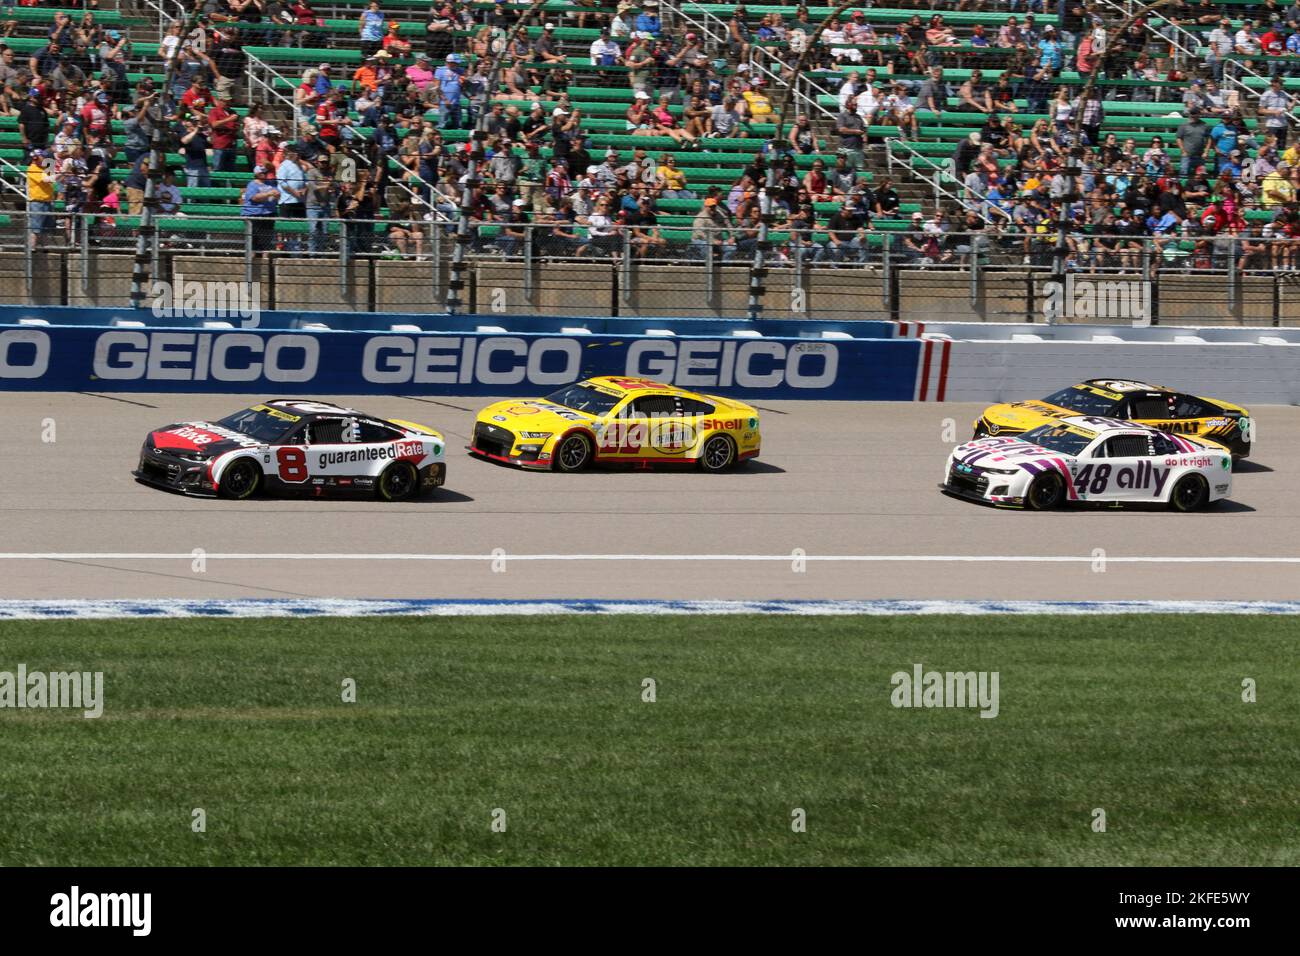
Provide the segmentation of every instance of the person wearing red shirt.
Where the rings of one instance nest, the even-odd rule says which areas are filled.
[[[88,132],[105,138],[109,133],[113,116],[110,98],[107,93],[100,92],[83,107],[80,113],[83,127]]]
[[[343,90],[339,89],[331,93],[317,108],[317,120],[316,124],[319,138],[327,144],[338,146],[341,141],[340,125],[350,124],[345,107]]]
[[[277,127],[267,126],[262,139],[258,144],[255,153],[255,166],[264,167],[268,169],[277,169],[283,158],[283,144],[281,132]]]
[[[181,98],[181,119],[191,117],[201,120],[214,103],[204,80],[196,77],[187,91]]]
[[[210,129],[210,143],[213,150],[211,168],[214,172],[229,172],[234,170],[240,117],[229,108],[231,96],[224,93],[218,100],[217,104],[207,113],[207,119]]]
[[[382,48],[386,50],[394,57],[403,57],[411,55],[412,43],[400,36],[400,24],[396,22],[389,22],[388,27],[388,32],[382,40]]]

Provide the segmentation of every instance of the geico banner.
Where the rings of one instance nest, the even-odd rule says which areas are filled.
[[[432,394],[535,395],[595,374],[645,377],[697,389],[718,389],[737,396],[866,400],[910,400],[914,397],[920,342],[902,339],[817,341],[762,337],[681,338],[600,335],[498,334],[389,334],[256,330],[218,331],[72,328],[0,327],[0,389],[283,393],[308,394]]]

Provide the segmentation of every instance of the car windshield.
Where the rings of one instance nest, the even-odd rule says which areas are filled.
[[[249,436],[261,442],[270,444],[278,441],[301,421],[301,417],[260,405],[248,408],[220,420],[218,424],[226,428]]]
[[[584,383],[576,383],[547,396],[547,401],[592,415],[604,415],[611,411],[622,398],[617,395],[611,394]]]
[[[1066,455],[1076,456],[1091,443],[1096,435],[1087,435],[1060,425],[1044,425],[1030,431],[1021,436],[1023,440]]]
[[[1115,400],[1098,394],[1078,386],[1072,386],[1061,390],[1045,398],[1044,402],[1072,410],[1084,415],[1097,416],[1110,416],[1115,412],[1119,403]]]

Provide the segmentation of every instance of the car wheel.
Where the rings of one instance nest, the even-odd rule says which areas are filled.
[[[1029,489],[1025,499],[1028,507],[1033,510],[1051,510],[1059,507],[1063,501],[1065,496],[1064,481],[1059,473],[1045,473],[1035,478]]]
[[[1171,492],[1169,503],[1170,509],[1181,512],[1188,512],[1198,510],[1206,505],[1209,495],[1208,486],[1202,475],[1190,474],[1182,477],[1175,485]]]
[[[736,457],[736,447],[730,438],[724,435],[714,435],[706,441],[700,453],[699,466],[705,472],[720,472],[726,470],[734,464]]]
[[[381,474],[377,486],[378,497],[386,501],[401,501],[412,497],[417,486],[418,476],[416,469],[410,462],[394,462]]]
[[[564,438],[556,448],[553,459],[555,470],[562,472],[577,472],[586,468],[590,463],[592,456],[592,445],[589,439],[583,434],[573,434]]]
[[[255,460],[247,458],[241,458],[227,466],[220,481],[219,493],[222,497],[234,500],[242,500],[252,497],[260,487],[262,476],[261,469]]]

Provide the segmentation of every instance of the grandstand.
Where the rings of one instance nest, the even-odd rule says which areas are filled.
[[[1158,281],[1166,273],[1226,275],[1229,303],[1248,289],[1277,301],[1300,250],[1300,154],[1292,143],[1300,75],[1300,8],[1226,0],[1166,3],[1138,17],[1120,3],[920,3],[859,7],[606,0],[515,2],[215,0],[188,10],[174,0],[108,1],[87,9],[19,5],[6,14],[0,104],[0,244],[26,254],[30,296],[34,256],[92,257],[132,251],[145,210],[158,218],[150,269],[166,274],[171,256],[242,256],[246,276],[275,269],[278,259],[431,262],[441,296],[456,285],[446,270],[479,261],[590,262],[629,286],[631,270],[680,263],[724,272],[751,269],[749,309],[768,269],[826,275],[850,300],[856,280],[868,299],[899,304],[890,273],[920,268],[961,273],[944,294],[993,274],[1010,289],[1032,273],[1127,273]],[[153,129],[159,129],[162,163],[148,163]]]

